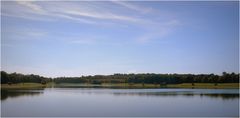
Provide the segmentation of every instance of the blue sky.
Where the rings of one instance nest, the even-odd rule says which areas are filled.
[[[191,73],[195,74],[206,73],[211,73],[220,74],[224,71],[238,73],[239,61],[239,22],[238,2],[166,2],[161,1],[149,2],[136,2],[122,1],[100,2],[48,2],[44,1],[40,2],[32,2],[17,1],[13,2],[2,2],[1,15],[1,69],[10,72],[17,72],[27,74],[32,73],[50,77],[65,76],[73,76],[122,73]]]

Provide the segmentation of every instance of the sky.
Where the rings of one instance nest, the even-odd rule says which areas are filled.
[[[65,2],[57,1],[11,1],[1,1],[1,70],[11,73],[16,72],[26,74],[36,74],[48,77],[92,75],[107,75],[117,73],[167,73],[216,74],[220,74],[225,71],[239,73],[239,9],[238,2],[216,2],[204,1],[200,2],[154,1],[150,2],[144,1],[139,2],[129,1],[119,1],[97,2],[90,1],[86,2],[72,1]]]

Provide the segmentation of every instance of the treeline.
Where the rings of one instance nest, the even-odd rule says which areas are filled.
[[[13,73],[9,74],[4,71],[1,71],[1,84],[6,84],[6,83],[10,84],[15,83],[38,83],[47,84],[45,83],[49,82],[53,80],[50,78],[48,78],[37,75],[29,74],[31,75],[26,75],[18,73]]]
[[[53,80],[57,83],[89,83],[93,84],[110,83],[140,83],[159,84],[170,84],[189,83],[239,83],[239,74],[223,72],[221,76],[213,74],[201,74],[197,75],[191,74],[117,74],[104,76],[102,75],[89,76],[75,77],[64,77],[56,78]]]
[[[53,79],[31,74],[32,75],[25,75],[17,73],[13,73],[9,74],[3,71],[1,71],[1,82],[2,84],[9,83],[22,83],[26,82],[39,83],[55,82],[56,83],[88,83],[92,84],[111,83],[136,83],[157,84],[170,84],[191,83],[239,83],[239,74],[222,72],[222,75],[208,74],[200,74],[196,75],[192,74],[154,74],[150,73],[146,74],[124,74],[104,75],[87,76],[75,77],[63,77],[53,78]]]

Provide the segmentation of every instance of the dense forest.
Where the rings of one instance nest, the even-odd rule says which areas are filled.
[[[9,74],[4,71],[1,71],[1,84],[12,83],[46,83],[52,81],[52,79],[50,78],[48,78],[37,75],[29,74],[31,75],[26,75],[18,73],[13,73]]]
[[[223,72],[222,75],[208,74],[197,74],[199,75],[191,74],[155,74],[151,73],[143,74],[124,74],[104,75],[87,76],[75,77],[68,77],[48,78],[37,75],[29,74],[31,75],[25,75],[17,73],[7,73],[3,71],[1,71],[1,84],[12,83],[45,83],[49,82],[62,83],[89,83],[93,84],[110,83],[139,83],[160,84],[170,84],[191,83],[239,83],[239,74]]]

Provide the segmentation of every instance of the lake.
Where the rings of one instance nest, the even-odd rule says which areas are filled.
[[[76,116],[89,117],[93,117],[97,116],[104,117],[153,117],[157,116],[166,117],[179,117],[177,116],[186,117],[235,117],[239,116],[239,89],[123,89],[89,88],[46,88],[41,90],[2,90],[1,97],[1,115],[4,117],[14,117],[18,116],[25,117],[72,117]]]

